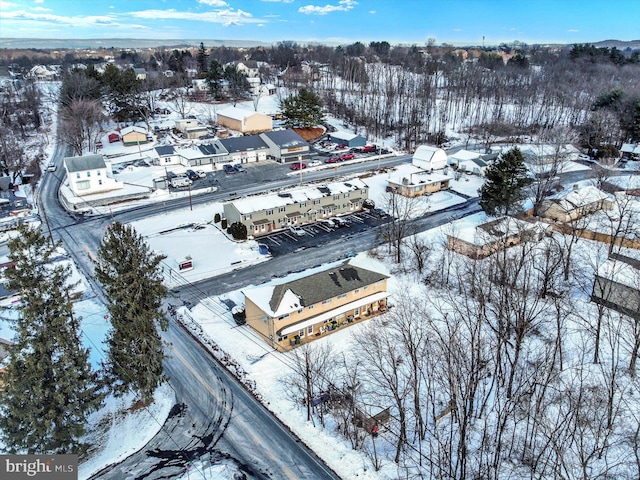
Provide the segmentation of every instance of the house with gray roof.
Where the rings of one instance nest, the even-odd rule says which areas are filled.
[[[245,300],[245,312],[247,324],[255,330],[273,347],[282,352],[298,345],[311,341],[337,330],[387,310],[387,282],[389,275],[362,267],[351,261],[340,261],[295,274],[254,287],[242,290]]]
[[[260,136],[269,147],[269,156],[274,159],[282,163],[290,163],[309,160],[311,155],[309,144],[293,129],[280,130],[261,133]]]
[[[169,165],[176,165],[181,163],[181,157],[171,144],[170,145],[162,146],[155,147],[151,156],[151,160],[154,165],[168,166]]]
[[[66,157],[63,162],[66,173],[68,186],[76,196],[83,196],[115,190],[123,188],[123,183],[111,177],[112,173],[110,164],[106,164],[102,155],[96,154],[73,157]]]

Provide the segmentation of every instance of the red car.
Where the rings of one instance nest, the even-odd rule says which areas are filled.
[[[360,148],[360,152],[362,153],[366,153],[374,151],[376,147],[372,145],[368,145]]]
[[[291,165],[291,170],[299,170],[307,168],[307,165],[304,163],[297,162],[292,164]]]
[[[333,157],[326,160],[325,159],[325,163],[337,163],[341,161],[340,157]]]
[[[355,156],[353,153],[344,153],[346,154],[342,154],[339,158],[343,161],[350,160],[356,157]]]

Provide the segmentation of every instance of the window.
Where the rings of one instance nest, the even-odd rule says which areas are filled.
[[[274,211],[275,210],[271,209],[266,211],[266,215],[270,216],[274,214]]]
[[[326,299],[322,301],[322,304],[327,304],[331,303],[332,299]]]
[[[363,289],[366,290],[370,287],[367,285],[368,286],[364,286]]]
[[[308,326],[307,330],[307,334],[311,335],[313,332],[313,325],[309,326]]]
[[[306,330],[303,329],[299,330],[298,335],[301,339],[302,338],[305,336],[305,331]]]
[[[97,176],[101,176],[101,171],[99,171],[101,170],[97,171]]]
[[[313,204],[316,205],[320,204],[320,201],[321,200],[317,199],[313,201]]]
[[[302,308],[300,309],[298,309],[297,312],[298,314],[302,313],[304,309]]]
[[[349,198],[350,192],[348,192],[344,194],[344,198]]]
[[[87,179],[86,181],[78,181],[76,185],[78,190],[85,190],[90,188],[90,183]]]
[[[287,339],[288,339],[288,335],[284,335],[280,337],[278,337],[278,342],[281,342]]]
[[[337,299],[338,298],[339,299],[346,298],[347,296],[347,294],[346,293],[338,295]]]
[[[279,207],[279,213],[284,213],[286,211],[286,207]]]
[[[301,208],[304,207],[306,207],[306,202],[301,202],[299,205]]]
[[[79,179],[80,177],[80,173],[76,173],[76,178]]]
[[[312,310],[314,307],[314,305],[309,305],[307,308],[310,310]]]
[[[355,289],[354,293],[356,293],[356,294],[360,292],[360,289]]]
[[[98,182],[99,185],[102,185],[103,183],[102,179],[101,181],[100,179]]]
[[[356,318],[357,317],[360,315],[360,307],[358,307],[354,309],[353,314]]]
[[[333,200],[339,200],[339,196],[340,198],[339,194],[333,195]]]
[[[91,172],[89,171],[87,171],[87,177],[90,177],[91,176]]]
[[[288,313],[283,315],[279,317],[278,316],[278,320],[281,320],[286,318],[290,316],[289,315]]]

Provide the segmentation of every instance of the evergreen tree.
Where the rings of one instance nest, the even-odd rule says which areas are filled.
[[[196,58],[198,70],[198,74],[207,74],[207,60],[209,56],[203,43],[201,42],[197,53]]]
[[[224,69],[220,63],[216,59],[212,60],[205,78],[208,86],[209,92],[214,98],[214,99],[218,100],[222,98],[222,81],[224,78]]]
[[[88,361],[88,350],[81,347],[79,322],[72,313],[70,267],[48,263],[58,246],[52,246],[39,230],[22,226],[18,230],[20,235],[9,242],[9,257],[16,267],[6,270],[10,288],[22,292],[18,318],[14,324],[15,333],[14,344],[9,347],[9,363],[3,375],[3,388],[0,392],[0,433],[8,451],[35,454],[80,453],[87,447],[81,443],[88,414],[100,407],[102,397],[98,394],[97,378]]]
[[[323,122],[322,102],[319,96],[313,92],[302,88],[297,95],[291,96],[283,100],[281,108],[283,113],[286,118],[285,125],[289,128],[302,127],[302,128],[315,126]]]
[[[517,147],[500,156],[497,161],[489,166],[485,172],[485,182],[479,191],[480,197],[479,205],[488,215],[508,215],[519,208],[519,202],[525,198],[525,188],[532,182],[527,175],[527,171],[521,151]]]
[[[167,291],[162,281],[162,275],[158,267],[160,263],[165,257],[152,252],[148,245],[133,227],[116,222],[108,230],[101,243],[96,264],[96,277],[103,287],[107,297],[112,326],[107,342],[109,348],[107,365],[108,373],[114,393],[121,394],[131,390],[135,391],[146,404],[152,401],[154,392],[164,379],[163,374],[163,345],[157,327],[167,330],[168,323],[160,308]]]

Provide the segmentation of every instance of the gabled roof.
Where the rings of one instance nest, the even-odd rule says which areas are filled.
[[[169,145],[170,146],[161,146],[155,147],[155,150],[159,156],[170,156],[175,154],[176,153],[173,146]]]
[[[304,307],[322,302],[324,300],[330,299],[388,278],[385,274],[353,265],[348,260],[338,264],[334,264],[323,270],[304,276],[290,280],[284,279],[275,280],[266,284],[243,291],[245,295],[267,314],[274,317],[290,313]]]
[[[292,148],[304,146],[308,146],[308,143],[296,132],[292,129],[287,129],[285,130],[281,130],[266,132],[262,133],[261,136],[265,136],[275,143],[278,147],[283,148]]]
[[[231,153],[261,149],[268,149],[268,147],[259,135],[249,135],[251,136],[233,137],[219,140],[220,142],[229,153]]]
[[[341,131],[337,131],[335,132],[331,132],[330,135],[333,138],[349,141],[360,136],[356,134],[351,132]]]
[[[609,195],[591,184],[583,187],[563,191],[551,198],[552,201],[554,201],[568,211],[584,206],[589,205],[602,200],[608,199]]]
[[[63,159],[67,170],[69,173],[82,171],[102,169],[107,168],[102,155],[93,154],[95,155],[89,155],[77,157],[67,157]]]
[[[145,134],[146,136],[147,131],[143,128],[135,126],[128,126],[130,127],[126,127],[121,130],[121,135],[126,135],[133,132]]]
[[[223,145],[221,141],[217,141],[212,143],[204,144],[198,146],[199,150],[205,155],[224,155],[229,153],[225,146]]]

